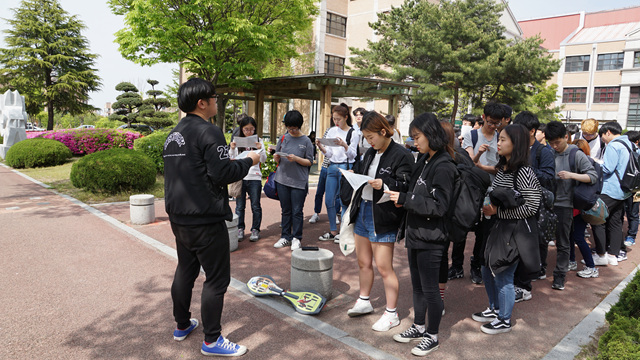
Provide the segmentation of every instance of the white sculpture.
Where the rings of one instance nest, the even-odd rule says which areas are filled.
[[[0,147],[0,157],[6,158],[6,154],[10,147],[16,143],[27,138],[26,133],[26,122],[28,118],[26,111],[24,97],[20,95],[17,90],[12,92],[8,90],[2,95],[0,95],[0,133],[3,138],[3,143]]]

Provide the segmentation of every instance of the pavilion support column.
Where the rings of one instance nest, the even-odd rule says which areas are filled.
[[[255,119],[258,125],[257,134],[260,137],[262,137],[264,132],[263,124],[264,124],[263,118],[264,118],[264,89],[259,89],[256,94],[255,100],[256,102],[255,108],[256,110],[256,115]]]
[[[277,139],[278,133],[277,135],[278,119],[278,113],[277,102],[275,101],[271,101],[270,122],[270,141],[275,143],[274,139]]]
[[[399,98],[401,98],[397,95],[394,95],[389,99],[388,104],[388,114],[393,115],[396,119],[397,120],[399,113]],[[396,126],[398,123],[398,121],[396,121]]]
[[[320,116],[317,129],[316,137],[321,138],[326,130],[330,127],[331,109],[332,90],[332,86],[328,85],[322,86],[320,97]],[[320,150],[318,153],[318,164],[321,164],[323,161],[323,154]]]

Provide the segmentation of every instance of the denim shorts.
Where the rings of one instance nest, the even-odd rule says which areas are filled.
[[[382,234],[376,234],[373,219],[373,203],[370,201],[362,200],[355,224],[354,233],[358,235],[369,239],[373,243],[394,243],[396,240],[397,232],[390,232]]]

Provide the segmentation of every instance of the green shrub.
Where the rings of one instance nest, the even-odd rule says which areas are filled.
[[[71,182],[75,187],[85,189],[92,192],[114,194],[123,191],[145,191],[155,184],[156,178],[156,167],[152,160],[144,153],[129,149],[121,148],[115,148],[94,153],[86,156],[73,164],[70,175]]]
[[[600,338],[598,344],[598,359],[611,360],[640,359],[640,319],[625,317],[615,314],[614,318],[608,330]]]
[[[606,315],[606,320],[610,323],[614,323],[616,313],[622,317],[627,317],[640,318],[640,272],[637,272],[631,281],[627,285],[620,295],[620,297],[617,303],[611,307],[610,311]]]
[[[162,155],[165,142],[171,129],[163,130],[165,129],[154,132],[144,137],[136,139],[134,142],[134,150],[142,152],[148,156],[155,164],[158,173],[164,173],[164,163]]]
[[[3,144],[3,138],[1,134],[0,137],[0,144]]]
[[[120,126],[125,124],[124,122],[116,120],[111,120],[107,117],[103,117],[96,121],[95,120],[95,124],[96,128],[100,128],[115,129]]]
[[[24,139],[13,145],[8,151],[6,157],[6,163],[15,168],[22,168],[45,167],[58,165],[63,163],[68,159],[72,157],[72,154],[68,147],[56,140],[42,138]]]

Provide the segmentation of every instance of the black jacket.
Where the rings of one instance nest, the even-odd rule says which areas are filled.
[[[168,136],[164,146],[163,154],[165,179],[165,207],[171,222],[183,225],[193,225],[210,224],[232,219],[233,215],[229,206],[227,184],[243,179],[247,174],[253,161],[249,158],[238,160],[229,160],[229,148],[222,132],[218,127],[195,115],[190,114],[183,118]]]
[[[451,213],[452,201],[455,185],[459,177],[457,168],[450,155],[446,151],[442,150],[435,153],[431,160],[427,153],[418,158],[409,186],[409,191],[400,194],[398,204],[402,205],[406,212],[398,239],[405,238],[406,248],[419,249],[427,248],[427,242],[442,243],[448,241],[448,217]]]
[[[381,156],[375,177],[380,179],[393,191],[406,191],[411,175],[414,164],[413,156],[402,146],[392,141]],[[375,230],[376,234],[382,234],[390,232],[397,232],[400,223],[404,214],[404,210],[395,206],[391,200],[377,205],[377,203],[384,194],[383,189],[379,190],[373,189],[373,215]],[[370,148],[365,152],[363,160],[356,165],[354,172],[366,175],[377,151],[373,148]],[[355,222],[356,217],[359,211],[362,197],[363,186],[355,192],[351,208],[350,215],[351,223]]]

